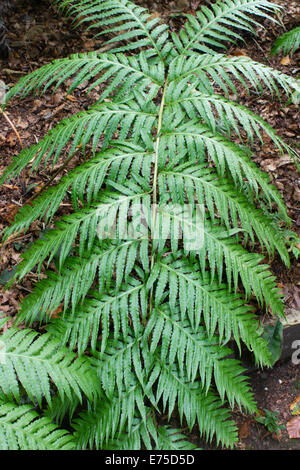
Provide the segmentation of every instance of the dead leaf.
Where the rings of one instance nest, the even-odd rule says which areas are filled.
[[[286,65],[284,66],[289,65],[290,65],[291,61],[289,56],[286,56],[285,58],[284,56],[280,62],[281,65]]]
[[[248,437],[249,437],[250,433],[250,420],[248,420],[241,424],[241,425],[239,429],[239,439],[244,439]]]
[[[77,98],[72,95],[67,95],[66,98],[67,99],[70,101],[74,102],[77,101]]]
[[[8,206],[8,210],[4,218],[7,222],[12,223],[14,222],[14,219],[19,209],[19,206],[13,205],[15,204],[11,204]]]
[[[58,308],[51,312],[50,313],[48,309],[46,312],[49,316],[51,318],[59,318],[61,313],[63,312],[63,304],[61,304]]]
[[[89,40],[84,41],[83,46],[85,49],[92,50],[94,49],[96,42],[96,41],[92,39],[87,39]]]
[[[16,145],[17,141],[16,135],[14,133],[10,132],[7,136],[6,138],[6,142],[10,147],[14,147]]]
[[[300,438],[300,417],[298,416],[293,418],[292,418],[286,425],[289,436],[291,439],[294,438]]]
[[[243,56],[248,57],[248,51],[245,49],[237,49],[230,54],[233,56]]]
[[[277,166],[277,164],[275,160],[273,159],[265,159],[267,160],[263,160],[261,163],[262,168],[266,171],[270,171],[272,172],[276,170]]]

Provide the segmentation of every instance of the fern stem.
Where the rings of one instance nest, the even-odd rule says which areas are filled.
[[[162,120],[164,108],[166,91],[167,89],[168,79],[166,78],[164,82],[164,87],[161,100],[158,117],[158,124],[156,137],[155,150],[155,158],[153,180],[153,207],[151,221],[151,237],[155,232],[155,227],[157,211],[156,205],[157,203],[157,189],[158,167],[159,153],[160,133],[162,126]],[[153,286],[150,291],[149,310],[149,315],[150,317],[153,307]],[[153,268],[155,259],[153,246],[152,244],[151,256],[150,269],[150,273]]]

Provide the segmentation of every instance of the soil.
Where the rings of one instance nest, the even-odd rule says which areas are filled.
[[[101,48],[101,40],[93,39],[92,35],[81,28],[72,31],[70,21],[62,17],[45,1],[36,2],[25,0],[19,3],[8,19],[8,36],[11,47],[11,53],[8,61],[0,61],[0,79],[10,86],[25,74],[54,59],[67,56],[71,53],[95,50]],[[236,448],[242,450],[300,449],[300,439],[290,439],[286,429],[287,422],[292,418],[290,405],[300,394],[300,365],[293,364],[290,358],[283,362],[279,362],[271,369],[251,370],[249,376],[259,409],[278,413],[278,424],[284,426],[279,436],[270,432],[252,416],[245,415],[237,410],[232,413],[238,426],[240,438]],[[41,97],[28,97],[22,101],[14,100],[6,110],[7,115],[16,128],[24,148],[35,143],[63,118],[72,115],[96,100],[101,88],[97,88],[87,97],[84,88],[75,91],[65,100],[66,83],[59,89],[53,94],[47,93]],[[246,42],[231,46],[228,52],[232,55],[246,55],[257,61],[264,63],[293,76],[300,75],[300,51],[289,57],[276,56],[270,59],[269,53],[274,40],[285,30],[289,30],[300,24],[300,0],[277,0],[285,9],[279,20],[282,26],[269,21],[257,31],[257,37],[247,35]],[[280,155],[266,138],[264,146],[259,142],[255,143],[254,161],[268,174],[283,196],[295,230],[300,236],[300,177],[287,155]],[[7,290],[1,288],[10,277],[21,258],[22,251],[34,240],[45,227],[42,222],[35,222],[27,233],[15,239],[1,248],[0,255],[0,314],[10,315],[13,319],[20,308],[21,299],[31,291],[36,278],[34,273],[30,274],[22,284],[18,284]],[[239,100],[270,123],[286,141],[294,146],[300,143],[300,114],[299,105],[280,102],[266,93],[260,96],[252,92],[250,97],[239,88]],[[30,174],[29,170],[25,170],[21,177],[8,182],[0,188],[0,232],[13,221],[16,211],[43,186],[62,163],[61,159],[53,169],[43,168],[36,174]],[[285,297],[286,308],[300,309],[300,264],[294,259],[289,270],[277,258],[272,261],[271,266]],[[171,2],[148,2],[152,12],[159,12],[175,31],[183,22],[182,11],[192,13],[202,4],[210,4],[210,1],[179,0]],[[0,117],[0,175],[14,157],[21,149],[20,141],[8,121]],[[59,216],[68,211],[70,206],[67,201],[60,208]],[[188,437],[199,445],[198,434],[193,432]],[[208,445],[201,441],[200,446],[207,449],[217,449],[214,445]],[[69,168],[79,163],[74,160]],[[145,0],[139,3],[147,4]]]

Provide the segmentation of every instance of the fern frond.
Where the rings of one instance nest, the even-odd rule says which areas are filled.
[[[233,130],[236,134],[244,144],[244,140],[241,134],[241,128],[245,134],[249,143],[253,144],[253,138],[257,136],[263,146],[263,132],[269,137],[280,151],[289,153],[294,160],[299,160],[299,156],[276,132],[265,120],[244,106],[227,99],[219,95],[211,94],[209,95],[194,91],[187,90],[184,94],[175,98],[168,102],[171,112],[166,123],[172,122],[177,115],[176,123],[178,126],[180,119],[184,119],[188,126],[192,124],[186,120],[197,122],[202,121],[211,129],[214,134],[220,133],[220,122],[223,126],[222,133],[230,137]],[[172,91],[177,88],[172,86]]]
[[[55,394],[52,399],[51,405],[49,405],[44,409],[43,416],[49,419],[58,426],[62,426],[63,423],[71,423],[74,414],[81,405],[80,401],[77,396],[73,392],[72,399],[66,399],[66,397],[62,398],[59,394]]]
[[[300,26],[299,26],[285,33],[278,38],[276,40],[274,44],[271,52],[271,56],[273,56],[280,52],[284,55],[288,55],[289,54],[293,55],[295,52],[300,46]]]
[[[238,39],[243,40],[241,35],[236,31],[239,30],[255,33],[253,27],[259,24],[253,17],[258,17],[275,21],[271,14],[281,9],[278,5],[266,0],[219,0],[210,7],[202,6],[200,10],[196,12],[196,17],[190,14],[187,15],[187,20],[183,28],[178,35],[172,33],[172,38],[180,54],[185,55],[188,51],[211,52],[214,47],[221,48],[225,48],[225,42],[229,41],[234,44]]]
[[[80,353],[84,352],[90,343],[93,350],[95,350],[101,327],[101,334],[100,351],[104,352],[107,346],[107,342],[111,329],[113,330],[114,338],[119,339],[121,332],[126,341],[129,334],[129,321],[133,322],[134,328],[140,328],[139,315],[146,316],[147,298],[144,283],[134,279],[132,279],[116,293],[113,291],[99,296],[94,292],[94,298],[86,299],[85,304],[78,307],[73,314],[66,315],[63,318],[52,323],[48,327],[48,331],[59,339],[63,345],[68,343],[71,349],[77,347]],[[109,324],[112,319],[113,329]]]
[[[6,104],[12,97],[19,95],[21,99],[25,97],[30,93],[44,94],[55,83],[54,93],[60,85],[72,78],[72,83],[68,89],[67,94],[71,93],[78,87],[88,81],[90,85],[86,86],[88,93],[101,83],[111,80],[110,85],[106,87],[101,96],[100,100],[102,101],[110,95],[114,94],[114,99],[119,100],[132,91],[132,89],[140,93],[146,92],[148,87],[152,87],[152,96],[154,97],[162,84],[164,75],[164,68],[161,62],[156,65],[150,65],[147,59],[148,55],[147,52],[141,52],[138,57],[128,57],[123,54],[108,54],[95,52],[72,54],[69,58],[57,59],[50,63],[25,76],[12,88],[8,92],[6,98]]]
[[[279,315],[283,315],[283,302],[275,281],[275,278],[268,269],[268,265],[262,264],[263,257],[259,255],[255,256],[244,249],[231,237],[219,227],[205,222],[204,233],[204,244],[206,244],[203,250],[199,251],[200,262],[204,269],[204,256],[205,250],[209,255],[209,259],[208,264],[211,270],[213,279],[215,267],[218,272],[219,283],[223,272],[221,265],[224,260],[227,280],[230,289],[232,283],[236,291],[238,287],[238,276],[242,282],[246,295],[249,299],[252,290],[258,301],[262,304],[264,303],[271,308],[273,312]]]
[[[121,217],[126,210],[127,214],[132,205],[148,207],[150,201],[148,192],[143,193],[141,188],[133,185],[127,187],[123,186],[118,189],[124,190],[123,194],[119,193],[105,192],[99,199],[98,203],[84,209],[62,218],[56,225],[57,228],[50,231],[46,234],[43,239],[40,239],[25,252],[23,256],[23,260],[19,265],[14,279],[20,278],[29,272],[37,265],[39,270],[44,260],[48,257],[48,265],[57,252],[58,256],[60,270],[69,255],[78,236],[79,246],[79,255],[81,256],[85,253],[89,255],[97,238],[101,240],[106,238],[119,239],[126,234],[125,239],[128,238],[126,221]],[[140,193],[136,192],[138,190],[142,191]]]
[[[130,277],[133,273],[135,264],[138,259],[144,262],[144,268],[146,273],[148,260],[147,255],[148,249],[148,239],[142,240],[130,240],[119,243],[108,243],[100,248],[94,245],[92,253],[88,258],[69,257],[63,267],[60,273],[47,272],[48,277],[38,282],[31,296],[24,299],[18,319],[30,324],[35,321],[47,320],[51,317],[51,313],[63,304],[63,312],[70,306],[73,315],[76,308],[85,298],[96,279],[98,282],[98,292],[100,296],[104,290],[106,290],[114,286],[116,293],[123,283],[127,283]],[[116,279],[112,281],[116,274]]]
[[[176,416],[191,429],[196,425],[201,436],[231,448],[237,440],[237,428],[230,418],[229,406],[255,413],[256,405],[244,369],[228,345],[234,342],[241,353],[244,345],[252,352],[258,366],[271,366],[271,354],[252,303],[278,316],[283,315],[283,299],[264,257],[278,254],[289,267],[289,251],[297,255],[297,237],[290,229],[291,222],[281,195],[251,159],[251,147],[269,137],[279,152],[287,152],[297,162],[298,154],[285,143],[268,123],[245,107],[229,99],[232,92],[237,94],[236,82],[249,93],[267,90],[278,97],[283,90],[287,95],[300,91],[299,81],[245,57],[229,57],[212,51],[225,40],[233,42],[242,37],[236,31],[253,32],[259,18],[267,20],[280,8],[266,0],[218,0],[188,18],[178,37],[158,18],[128,0],[52,0],[78,24],[89,23],[98,36],[106,34],[106,54],[95,52],[57,60],[24,78],[9,92],[8,98],[46,92],[72,79],[68,92],[83,86],[89,91],[99,84],[105,89],[100,98],[89,110],[63,120],[36,145],[22,151],[5,172],[0,182],[18,176],[27,165],[35,173],[42,165],[49,167],[65,157],[64,170],[79,151],[86,161],[64,175],[56,186],[51,187],[20,210],[13,225],[5,230],[4,239],[8,244],[13,234],[28,230],[33,221],[39,220],[46,224],[44,232],[24,253],[12,282],[21,280],[34,269],[40,279],[23,303],[16,322],[46,322],[46,335],[9,327],[1,337],[0,391],[0,448],[55,447],[85,449],[193,449],[178,429],[158,426],[154,414],[167,412],[168,420]],[[18,407],[6,401],[23,402],[24,398],[40,408],[46,403],[45,418],[41,419],[28,408]],[[72,211],[61,218],[56,216],[65,197],[72,201]],[[53,422],[75,429],[74,437],[57,428]],[[257,241],[264,253],[252,252]],[[2,319],[0,326],[4,331],[7,319]],[[136,55],[122,53],[140,49]]]
[[[183,435],[180,429],[175,429],[168,426],[164,426],[159,428],[158,429],[158,443],[155,450],[174,450],[178,451],[183,450],[183,451],[192,450],[200,450],[195,445],[188,441],[185,435]]]
[[[185,374],[188,381],[192,383],[200,376],[202,385],[207,393],[211,385],[212,378],[214,378],[215,384],[221,398],[223,401],[226,394],[232,408],[235,403],[251,412],[255,412],[256,408],[250,388],[243,374],[244,370],[236,359],[225,358],[233,352],[228,348],[220,345],[218,337],[209,337],[206,333],[204,328],[198,327],[196,333],[189,325],[189,320],[183,320],[183,314],[182,309],[171,312],[170,308],[165,304],[155,309],[148,323],[146,330],[149,335],[153,329],[152,341],[150,347],[150,353],[154,354],[156,349],[159,338],[159,332],[165,331],[161,341],[161,361],[165,361],[171,365],[178,361],[180,371]]]
[[[143,404],[143,396],[139,383],[132,378],[131,386],[126,390],[124,390],[121,396],[115,396],[111,401],[104,397],[97,404],[95,408],[80,413],[79,417],[74,420],[72,424],[75,431],[74,434],[77,449],[83,449],[90,448],[103,449],[108,447],[110,442],[120,439],[121,436],[127,438],[135,433],[137,427],[144,426],[147,421],[147,415],[150,411]],[[141,408],[144,419],[139,414],[139,406]]]
[[[98,154],[86,162],[72,170],[62,178],[57,185],[49,188],[39,196],[29,205],[22,206],[15,217],[14,223],[3,231],[3,241],[7,240],[9,236],[22,230],[27,230],[33,221],[44,218],[46,224],[52,221],[53,217],[58,209],[65,196],[70,192],[74,208],[78,209],[79,202],[88,205],[98,200],[99,192],[105,183],[106,178],[122,185],[131,177],[132,171],[135,175],[139,175],[146,181],[150,179],[152,153],[146,151],[140,147],[128,142],[117,145],[114,141],[114,148],[110,148]]]
[[[82,392],[92,401],[97,394],[97,377],[91,366],[90,362],[85,358],[76,358],[75,354],[66,349],[62,349],[59,342],[54,340],[50,335],[40,335],[30,330],[21,330],[10,328],[0,336],[6,347],[4,364],[0,364],[0,388],[9,400],[17,400],[20,404],[21,394],[19,380],[31,401],[37,401],[40,407],[43,396],[50,405],[51,403],[51,387],[50,380],[54,383],[60,396],[71,398],[74,392],[81,401]]]
[[[1,450],[75,450],[75,442],[72,435],[66,431],[57,428],[48,418],[40,417],[30,406],[26,405],[18,406],[12,403],[0,403],[0,446]]]
[[[132,50],[143,47],[147,47],[154,54],[161,58],[165,57],[171,50],[173,46],[168,40],[169,34],[167,25],[161,23],[159,18],[152,18],[146,9],[136,5],[130,1],[126,0],[108,0],[95,3],[93,0],[84,0],[72,2],[61,0],[54,0],[70,15],[74,16],[78,24],[94,21],[87,29],[92,29],[105,27],[105,31],[95,34],[97,35],[113,33],[115,37],[103,44],[109,44],[124,41],[129,42],[127,45],[114,47],[113,51],[115,52]],[[131,41],[134,37],[135,41]]]
[[[209,168],[202,164],[184,164],[173,169],[162,171],[159,176],[160,192],[162,195],[168,190],[173,203],[183,204],[187,201],[192,206],[195,202],[195,196],[198,204],[205,204],[208,210],[212,222],[215,223],[215,206],[218,212],[218,216],[229,231],[231,226],[236,227],[238,218],[240,219],[244,230],[253,240],[253,231],[259,240],[261,245],[266,247],[268,251],[273,252],[276,247],[285,263],[289,266],[289,257],[285,246],[282,241],[279,229],[272,222],[271,216],[267,217],[267,212],[263,212],[255,207],[255,205],[249,201],[246,194],[236,191],[231,182],[223,177],[222,180]],[[219,155],[222,155],[217,146],[218,142],[214,149],[210,144],[207,145],[211,155],[214,150],[213,158],[215,162],[218,162]],[[172,134],[172,137],[180,136],[175,145],[183,147],[186,142],[179,141],[180,137],[187,136],[183,133]],[[281,197],[270,187],[271,194],[282,207]],[[262,182],[266,187],[266,181],[261,177]],[[209,226],[205,222],[204,225]]]
[[[200,154],[200,161],[204,159],[204,153],[207,149],[209,156],[214,162],[217,167],[223,166],[219,172],[220,176],[224,177],[224,171],[227,165],[229,170],[234,174],[238,174],[237,166],[234,158],[237,153],[235,147],[232,148],[230,143],[225,139],[209,132],[204,128],[197,129],[196,127],[188,128],[183,127],[162,136],[160,144],[164,154],[164,161],[170,154],[171,167],[177,163],[177,154],[184,157],[188,154],[189,159],[193,161],[198,160]],[[289,265],[289,258],[287,250],[281,236],[278,225],[274,225],[272,218],[266,218],[265,214],[247,201],[246,196],[236,191],[234,200],[227,194],[230,198],[230,210],[236,227],[236,220],[237,213],[243,221],[245,232],[253,239],[253,232],[256,234],[262,246],[266,247],[269,253],[274,253],[274,249],[276,249],[286,264]],[[181,199],[176,196],[177,192],[177,188],[172,185],[172,178],[169,178],[169,188],[172,192],[174,201],[182,203],[182,194]],[[225,206],[221,211],[223,218],[227,219]],[[199,199],[201,196],[201,189],[198,185],[199,191]],[[161,194],[166,187],[161,186]],[[198,203],[203,204],[203,196]],[[189,199],[191,201],[192,197],[190,192]],[[213,207],[210,206],[210,213]]]
[[[170,83],[175,80],[176,91],[185,84],[188,78],[190,87],[193,85],[199,90],[208,94],[214,93],[213,84],[218,85],[223,92],[227,95],[233,92],[238,95],[235,85],[236,80],[243,85],[249,94],[249,88],[253,86],[256,92],[263,92],[263,85],[267,88],[273,96],[274,91],[279,96],[278,84],[285,91],[288,96],[295,91],[299,91],[300,87],[299,82],[293,78],[264,64],[254,61],[247,57],[232,57],[221,54],[200,54],[191,53],[187,56],[181,56],[177,57],[170,63],[169,70]]]
[[[118,438],[110,442],[104,446],[104,450],[136,450],[140,450],[145,447],[147,451],[154,449],[157,442],[157,432],[155,424],[153,418],[149,416],[146,423],[140,419],[135,420],[133,425],[133,429],[131,433],[125,433],[121,434]]]
[[[127,327],[129,333],[126,334],[125,341],[112,340],[107,343],[104,353],[95,354],[97,358],[95,366],[99,372],[103,389],[106,395],[110,400],[113,396],[116,388],[120,397],[122,394],[122,390],[130,388],[131,375],[134,373],[143,388],[145,388],[145,380],[142,362],[140,347],[143,337],[140,324],[138,324],[135,331]]]
[[[177,403],[179,413],[181,421],[185,418],[190,430],[197,423],[200,435],[205,437],[210,442],[215,435],[216,442],[231,448],[236,440],[237,430],[234,422],[230,419],[230,413],[227,408],[222,408],[223,404],[211,389],[206,394],[199,381],[191,384],[176,366],[171,366],[164,361],[161,361],[159,356],[155,355],[155,363],[149,381],[149,388],[157,381],[156,398],[158,403],[161,398],[163,402],[163,409],[168,408],[168,414],[170,418],[176,403]]]
[[[4,182],[8,177],[10,178],[20,174],[23,169],[33,160],[32,167],[32,171],[37,169],[44,158],[44,166],[52,158],[51,164],[54,166],[65,147],[72,139],[72,144],[68,154],[71,155],[79,149],[84,152],[87,144],[92,140],[91,144],[93,153],[95,153],[101,136],[105,130],[105,138],[102,145],[103,149],[107,147],[114,134],[118,129],[119,124],[122,122],[122,127],[119,131],[118,137],[120,141],[124,140],[130,132],[134,144],[140,140],[141,132],[150,133],[157,117],[155,105],[146,105],[146,109],[142,110],[139,105],[135,102],[125,104],[119,103],[105,103],[92,106],[89,111],[83,111],[69,118],[64,119],[41,140],[38,144],[34,145],[28,149],[24,149],[17,158],[14,159],[12,163],[4,173],[0,180],[0,184]]]
[[[218,326],[219,341],[228,342],[232,335],[240,347],[240,338],[250,348],[258,352],[256,358],[259,363],[269,363],[267,347],[258,338],[257,332],[258,326],[254,318],[251,307],[247,306],[239,294],[229,293],[226,285],[212,282],[211,277],[206,273],[201,274],[199,265],[181,257],[177,260],[172,261],[172,256],[160,259],[148,280],[149,284],[156,282],[156,302],[159,306],[160,294],[168,286],[170,294],[169,301],[171,311],[175,310],[177,299],[179,303],[182,319],[187,316],[195,332],[203,320],[209,336],[213,336]],[[260,348],[255,348],[254,343],[257,347],[260,342]]]

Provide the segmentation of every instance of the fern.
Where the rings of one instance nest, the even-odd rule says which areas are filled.
[[[50,378],[55,385],[61,397],[71,398],[73,391],[79,397],[81,402],[83,391],[92,402],[97,394],[97,377],[90,369],[89,362],[84,358],[78,358],[74,361],[75,355],[69,351],[62,351],[59,342],[52,341],[47,334],[39,336],[36,333],[29,330],[17,330],[11,328],[0,336],[6,347],[5,352],[5,363],[0,366],[0,388],[5,396],[20,403],[21,397],[20,382],[27,395],[33,402],[35,401],[41,406],[43,396],[50,405],[51,401],[51,395]]]
[[[58,59],[23,78],[8,92],[6,106],[11,99],[55,90],[67,80],[72,80],[67,94],[86,83],[87,94],[101,83],[105,85],[98,101],[88,110],[63,120],[35,145],[22,151],[5,171],[1,181],[16,177],[30,164],[32,173],[56,165],[62,157],[68,162],[80,152],[85,160],[20,210],[11,226],[5,229],[3,238],[6,242],[38,220],[48,225],[47,231],[25,252],[13,280],[21,281],[31,271],[44,274],[24,300],[15,326],[0,336],[5,345],[6,362],[0,366],[0,448],[154,449],[189,450],[195,448],[179,430],[157,424],[157,414],[165,412],[170,420],[176,408],[181,425],[198,429],[199,436],[232,448],[237,439],[237,429],[230,417],[230,408],[236,406],[252,414],[257,409],[247,377],[240,361],[233,358],[230,345],[233,340],[241,352],[243,344],[252,352],[258,366],[271,366],[271,359],[267,344],[262,335],[254,304],[279,316],[283,315],[284,303],[267,261],[278,254],[288,268],[296,239],[281,195],[251,159],[252,146],[267,135],[280,152],[288,153],[297,164],[299,157],[295,150],[286,144],[266,121],[230,97],[242,87],[250,94],[268,92],[274,97],[299,93],[300,87],[298,80],[248,58],[231,57],[218,51],[247,32],[253,32],[259,18],[270,20],[279,7],[267,0],[225,0],[200,9],[195,16],[187,15],[185,26],[177,34],[142,8],[127,0],[54,0],[61,11],[105,38],[105,52],[73,54],[70,58]],[[46,324],[47,334],[15,329],[20,321],[30,325]],[[60,219],[56,214],[64,198],[70,198],[74,210]],[[73,435],[59,429],[68,421]],[[31,407],[44,411],[41,418]],[[25,396],[33,406],[23,404]]]
[[[295,52],[300,46],[300,26],[299,26],[285,33],[278,38],[276,40],[273,46],[271,53],[271,55],[274,55],[280,52],[281,52],[285,55],[289,54],[293,55]]]
[[[6,401],[3,404],[0,400],[0,444],[2,450],[70,450],[75,449],[75,442],[72,435],[65,431],[57,428],[51,421],[44,417],[40,417],[30,406],[26,405],[17,406]]]

